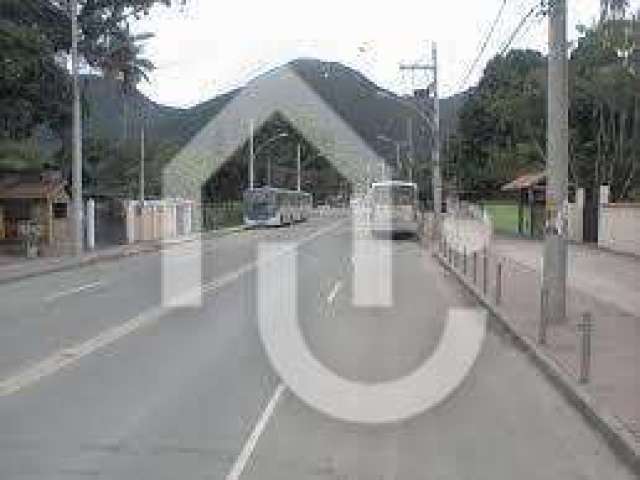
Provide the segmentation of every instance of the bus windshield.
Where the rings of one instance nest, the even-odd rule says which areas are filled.
[[[255,216],[272,215],[275,209],[275,205],[273,192],[265,191],[254,191],[245,193],[245,206],[247,215],[251,217]]]
[[[382,185],[373,187],[373,202],[378,205],[413,205],[415,201],[415,188],[411,185]]]

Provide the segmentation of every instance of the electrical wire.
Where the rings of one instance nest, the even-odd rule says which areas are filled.
[[[522,16],[520,21],[516,27],[512,32],[507,40],[503,45],[498,56],[503,56],[507,52],[522,29],[530,18],[536,13],[540,14],[541,10],[541,3],[537,2]]]
[[[459,90],[465,86],[469,78],[475,69],[483,55],[496,28],[501,18],[508,0],[503,0],[498,12],[491,25],[481,45],[475,58],[465,73],[462,80],[459,82],[457,90]]]

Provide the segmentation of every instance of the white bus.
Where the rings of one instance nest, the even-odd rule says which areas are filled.
[[[379,232],[391,234],[401,233],[419,236],[422,228],[422,217],[419,206],[418,197],[418,189],[415,183],[393,180],[372,184],[368,194],[368,199],[371,231],[375,233]]]
[[[312,195],[306,192],[270,187],[262,187],[244,191],[244,222],[246,226],[281,226],[306,220],[310,215],[312,208]]]

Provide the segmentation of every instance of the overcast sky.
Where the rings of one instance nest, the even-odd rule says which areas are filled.
[[[398,0],[383,2],[352,0],[329,0],[306,2],[299,0],[272,0],[268,2],[241,0],[189,0],[189,6],[181,9],[155,8],[152,15],[137,24],[137,30],[156,32],[156,37],[148,43],[145,53],[157,66],[150,84],[140,85],[143,91],[157,102],[178,106],[190,106],[241,85],[260,73],[299,57],[311,57],[341,62],[359,70],[383,87],[399,92],[411,91],[412,80],[416,86],[427,79],[418,76],[413,78],[398,71],[398,63],[429,60],[432,39],[438,42],[441,90],[445,96],[459,90],[462,77],[472,61],[503,0],[421,0]],[[497,53],[526,12],[540,0],[507,0],[503,15],[481,61],[466,86],[476,81],[486,61]],[[597,17],[599,0],[568,0],[570,37],[575,38],[575,24],[589,24]],[[544,50],[547,36],[547,21],[533,17],[513,44]],[[638,6],[640,0],[632,0]]]

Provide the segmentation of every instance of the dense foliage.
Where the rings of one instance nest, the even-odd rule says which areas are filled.
[[[71,114],[71,82],[68,65],[71,42],[71,19],[67,0],[3,0],[0,4],[0,161],[0,165],[21,165],[26,158],[16,158],[15,143],[32,139],[35,129],[43,126],[54,132],[64,145],[69,145]],[[120,81],[125,94],[133,89],[153,66],[148,60],[141,58],[141,42],[150,35],[135,36],[130,33],[131,22],[145,14],[156,4],[170,5],[173,0],[78,0],[78,18],[80,34],[79,48],[84,70],[100,72]],[[84,115],[90,115],[85,102]]]
[[[625,2],[605,2],[600,23],[590,27],[581,27],[580,36],[570,55],[570,181],[579,186],[594,188],[601,184],[610,184],[614,200],[640,196],[640,24],[635,17],[626,15]],[[450,181],[468,193],[481,196],[491,196],[502,185],[520,174],[543,169],[546,161],[546,60],[540,53],[526,50],[512,50],[504,56],[498,56],[489,62],[478,85],[459,107],[459,130],[445,142],[449,164],[447,172]]]

